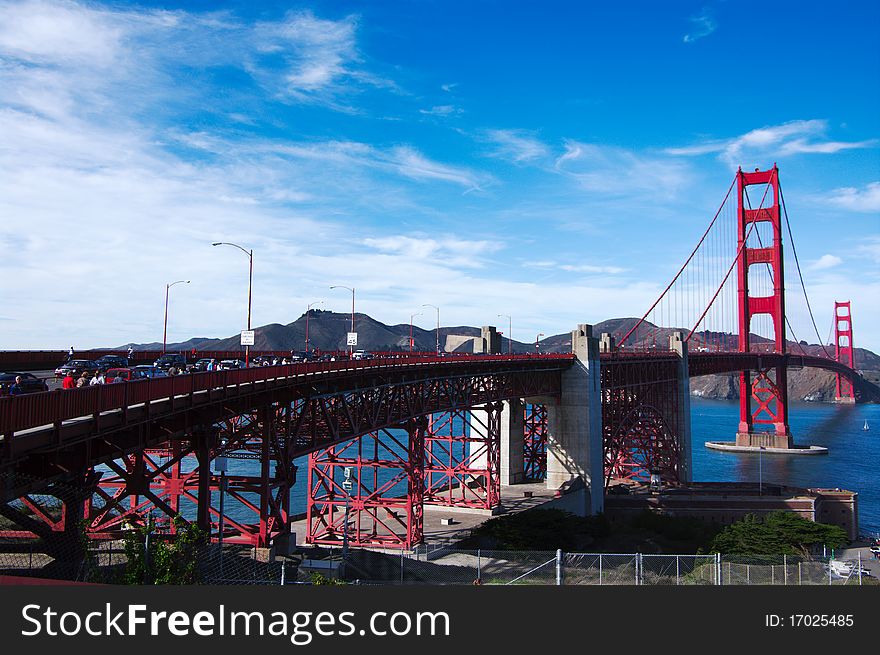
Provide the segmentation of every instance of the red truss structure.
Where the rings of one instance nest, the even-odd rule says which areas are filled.
[[[288,421],[289,411],[270,405],[255,412],[231,417],[216,425],[209,439],[183,439],[170,441],[162,448],[138,452],[107,464],[111,472],[103,474],[86,510],[87,530],[91,538],[117,538],[126,522],[142,526],[150,516],[160,525],[166,524],[173,531],[172,517],[179,515],[188,520],[198,519],[199,512],[206,512],[212,536],[217,538],[222,522],[224,542],[267,548],[274,538],[288,531],[290,489],[295,481],[295,470],[279,427]],[[211,470],[211,464],[219,455],[234,460],[248,459],[260,462],[260,475],[219,475]],[[250,513],[255,516],[253,522],[242,521],[241,517]],[[200,494],[211,499],[209,503],[199,503]],[[223,485],[223,503],[219,502]],[[222,521],[219,507],[223,504]]]
[[[490,509],[500,504],[500,419],[501,403],[491,403],[483,408],[460,410],[431,415],[425,439],[425,483],[424,502],[430,505]]]
[[[363,546],[409,549],[423,540],[423,508],[424,478],[423,467],[427,419],[419,418],[400,425],[406,436],[383,429],[367,434],[345,443],[309,455],[307,514],[308,533],[305,541],[311,544]],[[346,489],[346,469],[350,469],[348,478],[351,489]]]
[[[680,419],[686,408],[680,406],[682,399],[678,385],[679,360],[673,357],[652,357],[646,356],[615,356],[603,359],[601,364],[603,443],[605,485],[616,479],[649,482],[652,474],[658,474],[664,484],[676,484],[681,481],[682,449],[679,431]]]
[[[853,330],[851,312],[851,301],[835,302],[834,315],[835,345],[835,357],[836,361],[853,369],[855,368],[853,338]],[[855,393],[852,381],[848,378],[837,372],[836,377],[836,391],[835,400],[839,402],[855,403]]]
[[[546,479],[547,471],[547,413],[546,406],[541,404],[526,404],[524,411],[524,476],[526,481],[538,481]]]
[[[752,351],[751,334],[752,317],[768,314],[773,324],[774,338],[771,352],[784,354],[786,347],[784,283],[781,218],[778,170],[775,165],[771,170],[745,173],[740,169],[737,174],[738,202],[738,240],[737,273],[739,338],[737,347],[740,352]],[[736,444],[784,447],[791,447],[791,436],[788,421],[787,366],[779,365],[755,370],[754,379],[750,370],[740,372],[740,420]],[[766,267],[772,281],[772,293],[767,296],[751,296],[749,292],[749,269],[753,266]],[[746,188],[751,185],[765,185],[766,190],[757,209],[749,207]],[[772,231],[772,241],[769,245],[760,242],[760,223],[769,223]],[[761,425],[772,426],[774,432],[769,434],[757,432],[754,428]],[[753,232],[761,247],[753,247],[749,245]],[[752,404],[758,405],[753,412]]]

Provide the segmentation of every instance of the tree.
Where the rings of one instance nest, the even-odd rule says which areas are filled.
[[[791,512],[775,511],[762,516],[749,514],[739,521],[728,526],[715,537],[712,544],[712,552],[741,555],[789,555],[804,556],[808,555],[812,546],[823,544],[833,548],[837,548],[848,543],[848,537],[841,527],[813,522]]]
[[[198,584],[198,558],[202,547],[208,543],[207,533],[193,523],[189,523],[177,514],[172,521],[177,532],[165,541],[165,535],[157,535],[152,520],[145,526],[128,530],[125,536],[125,551],[128,563],[124,577],[125,584]]]

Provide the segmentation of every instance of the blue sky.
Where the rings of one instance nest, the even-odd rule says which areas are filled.
[[[325,309],[348,312],[350,296],[336,284],[357,288],[357,309],[389,324],[410,321],[432,328],[438,304],[443,325],[507,325],[497,314],[513,316],[513,337],[524,342],[610,317],[641,315],[671,278],[709,221],[739,165],[748,170],[778,164],[805,278],[823,338],[828,330],[833,300],[852,300],[856,345],[880,350],[880,13],[877,2],[818,3],[700,2],[655,3],[505,2],[123,3],[0,0],[0,348],[77,348],[161,340],[165,283],[190,279],[172,290],[168,340],[233,334],[245,326],[248,259],[231,248],[211,248],[211,241],[231,241],[254,249],[253,325],[295,320],[313,300]],[[793,267],[787,259],[788,311],[799,337],[811,335]]]

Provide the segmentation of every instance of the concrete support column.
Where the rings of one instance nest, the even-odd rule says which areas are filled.
[[[496,327],[492,326],[481,326],[481,336],[474,339],[474,354],[501,354],[501,335],[498,334]]]
[[[679,465],[679,474],[681,483],[688,483],[692,481],[692,445],[688,354],[688,345],[683,339],[683,332],[675,331],[669,338],[669,348],[678,354],[680,359],[677,381],[678,410],[677,415],[676,436],[680,445],[681,459]]]
[[[603,442],[602,429],[599,349],[598,340],[592,336],[592,325],[581,324],[572,333],[572,352],[577,356],[574,365],[562,374],[561,395],[557,403],[548,403],[547,476],[547,489],[558,489],[564,485],[571,488],[572,493],[582,494],[580,500],[573,505],[579,515],[586,515],[601,512],[604,506]],[[584,489],[576,491],[579,482],[584,485]]]
[[[500,472],[502,486],[523,483],[525,474],[524,469],[524,448],[525,440],[524,403],[520,398],[507,401],[504,401],[501,413]]]

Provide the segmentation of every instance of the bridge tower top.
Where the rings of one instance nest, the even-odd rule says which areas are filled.
[[[774,331],[774,353],[784,353],[786,348],[784,288],[781,214],[778,169],[775,164],[771,170],[746,173],[740,168],[737,173],[738,203],[738,252],[737,263],[738,287],[739,352],[748,352],[751,348],[751,325],[753,316],[765,314],[770,316]],[[762,296],[750,295],[750,280],[749,269],[753,266],[765,267],[770,277],[770,294]],[[765,185],[758,207],[753,209],[746,188],[752,185]],[[769,223],[772,233],[769,243],[764,243],[760,223]]]

